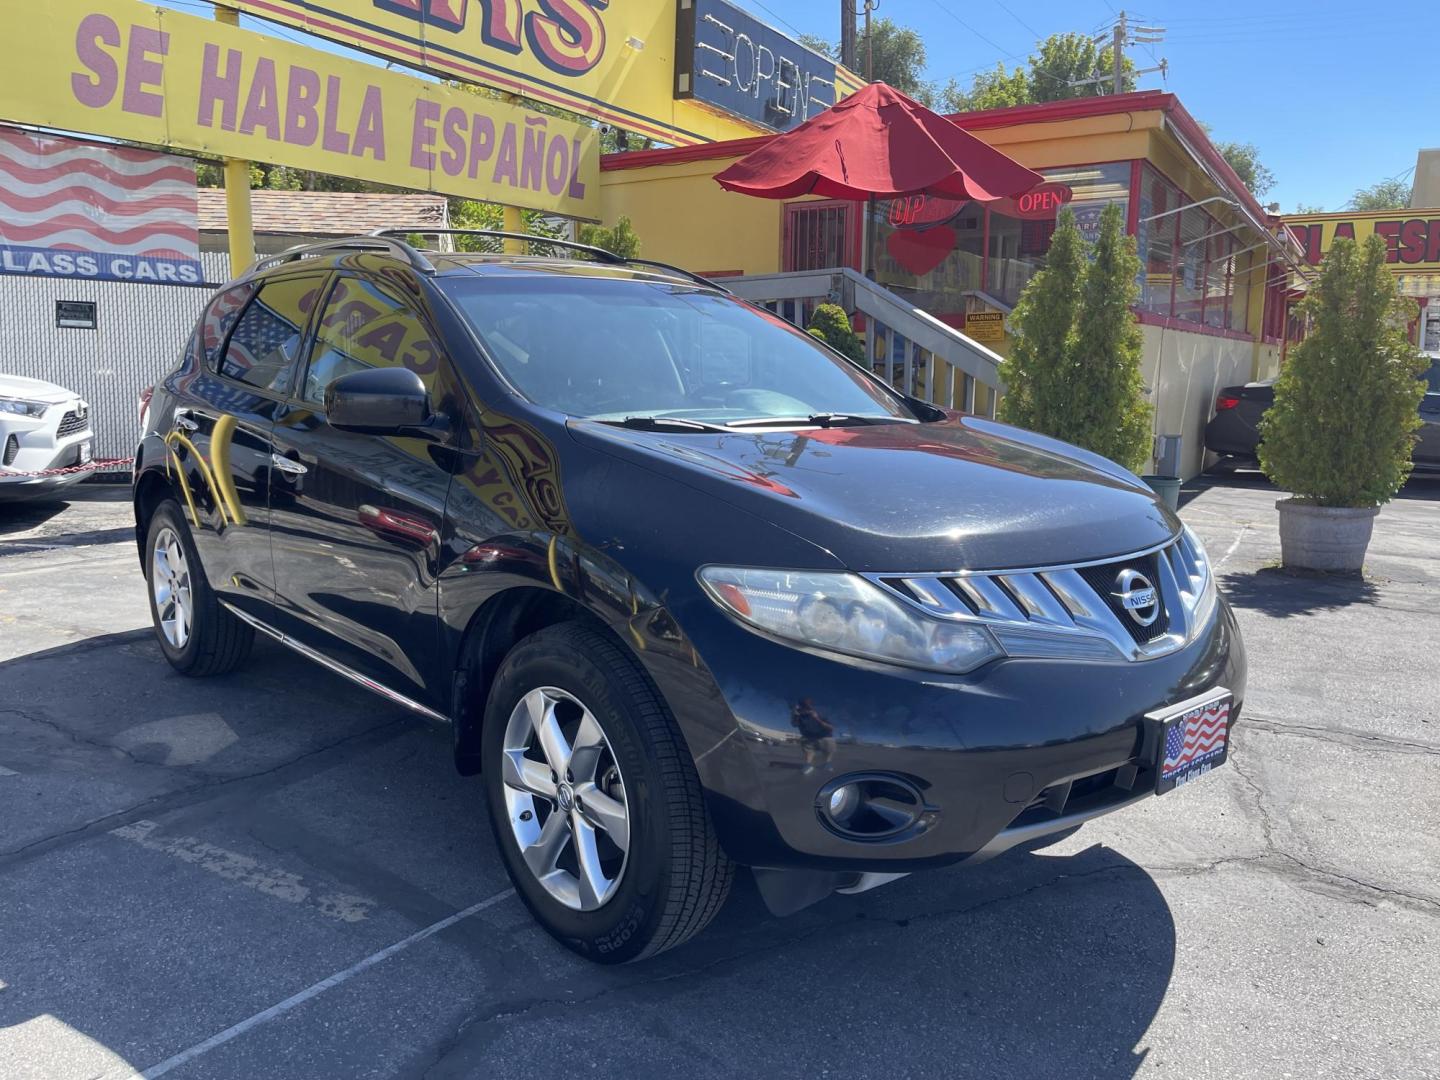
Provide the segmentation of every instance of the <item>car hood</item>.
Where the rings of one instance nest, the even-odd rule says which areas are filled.
[[[55,384],[27,377],[4,374],[0,374],[0,396],[23,398],[29,400],[50,403],[59,403],[75,399],[75,394]]]
[[[633,430],[587,421],[570,421],[569,428],[577,441],[699,489],[718,501],[761,516],[827,550],[850,569],[879,572],[910,572],[1031,567],[1099,559],[1131,553],[1169,541],[1179,530],[1178,520],[1138,479],[1114,463],[1064,443],[982,419],[953,414],[946,421],[921,424],[890,424],[798,431],[674,434]],[[763,551],[736,551],[737,563],[763,565]]]

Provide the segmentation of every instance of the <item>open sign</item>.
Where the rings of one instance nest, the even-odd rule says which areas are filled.
[[[990,204],[992,211],[1011,217],[1029,220],[1050,220],[1056,217],[1061,208],[1070,203],[1073,197],[1072,189],[1068,185],[1052,182],[1046,182],[1017,197],[1001,199]]]

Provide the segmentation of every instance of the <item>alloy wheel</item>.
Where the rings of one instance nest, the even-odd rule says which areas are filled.
[[[190,638],[193,625],[193,596],[187,560],[179,535],[167,526],[157,534],[152,555],[151,584],[157,618],[166,641],[176,649],[183,649]]]
[[[616,893],[625,870],[630,842],[629,803],[618,763],[605,733],[589,709],[569,692],[553,687],[541,687],[528,691],[514,707],[505,730],[502,767],[503,793],[512,833],[525,865],[551,896],[573,910],[590,911],[600,908]]]

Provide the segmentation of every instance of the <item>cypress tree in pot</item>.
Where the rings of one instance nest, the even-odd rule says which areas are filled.
[[[1361,246],[1348,239],[1336,239],[1301,309],[1311,327],[1306,338],[1290,352],[1275,387],[1275,401],[1261,422],[1260,463],[1267,476],[1293,495],[1278,502],[1283,565],[1295,568],[1355,572],[1361,569],[1379,507],[1396,493],[1409,475],[1424,386],[1419,380],[1428,363],[1407,337],[1416,312],[1414,303],[1398,295],[1394,277],[1386,268],[1386,244],[1373,235]]]

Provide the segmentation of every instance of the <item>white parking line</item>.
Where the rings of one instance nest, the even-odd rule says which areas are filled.
[[[268,1021],[280,1016],[322,993],[345,982],[382,961],[514,895],[511,887],[439,921],[399,941],[312,985],[284,1000],[139,1073],[107,1074],[104,1080],[153,1080]]]
[[[14,770],[2,766],[0,766],[0,777],[7,776],[15,776],[20,774]]]
[[[1245,535],[1249,528],[1248,524],[1241,526],[1234,540],[1225,552],[1217,564],[1217,568],[1224,565],[1238,549]]]
[[[232,881],[278,899],[312,908],[326,916],[347,922],[357,922],[366,919],[376,902],[365,897],[331,891],[316,893],[299,875],[263,864],[252,858],[189,836],[151,836],[159,826],[155,821],[141,820],[112,830],[111,835],[134,842],[147,849],[166,854]]]

